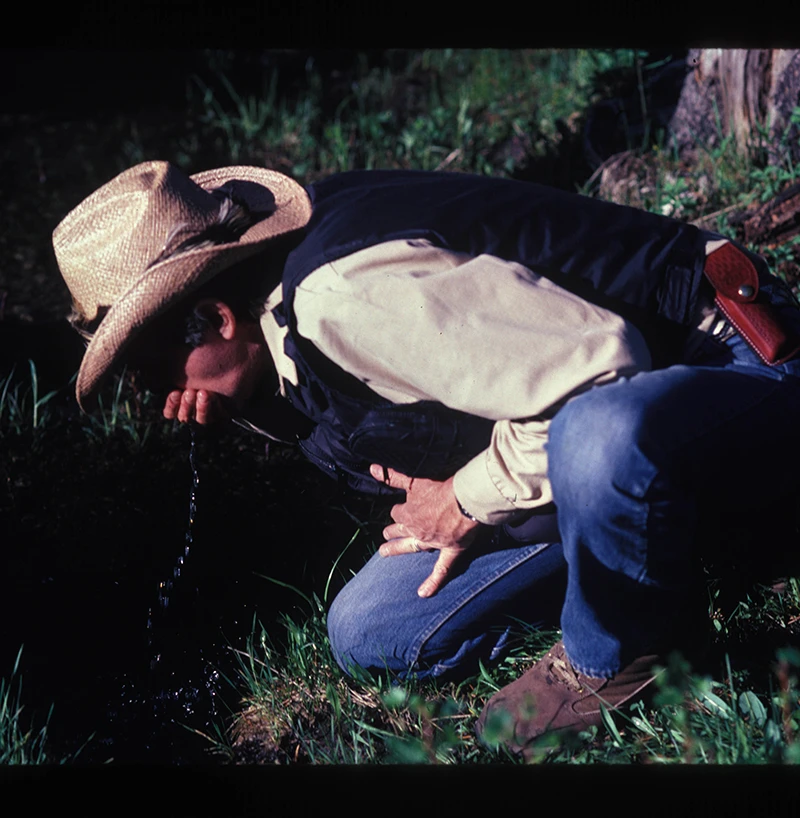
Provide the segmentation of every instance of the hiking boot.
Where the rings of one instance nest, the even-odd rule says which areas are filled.
[[[661,657],[655,655],[638,658],[609,679],[589,677],[575,670],[567,657],[563,643],[559,640],[552,649],[521,677],[500,690],[489,700],[476,724],[476,734],[482,737],[489,719],[501,723],[506,714],[510,715],[513,727],[512,736],[501,739],[512,752],[523,755],[528,760],[532,755],[531,746],[539,737],[550,734],[581,731],[593,725],[599,726],[602,721],[600,707],[601,703],[609,710],[617,709],[642,691],[658,675],[651,670]]]

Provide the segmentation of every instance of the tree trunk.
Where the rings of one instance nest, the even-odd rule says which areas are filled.
[[[728,135],[733,135],[740,151],[761,144],[766,148],[771,165],[785,160],[787,150],[793,164],[800,159],[799,129],[790,119],[793,111],[800,103],[800,50],[691,49],[686,57],[690,70],[685,79],[678,105],[670,123],[670,129],[681,155],[688,159],[702,146],[715,147]],[[778,149],[782,138],[785,146]]]

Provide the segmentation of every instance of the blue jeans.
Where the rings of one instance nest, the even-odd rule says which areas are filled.
[[[687,604],[695,576],[698,522],[709,508],[722,515],[744,512],[760,515],[781,494],[790,494],[800,479],[800,357],[775,367],[765,365],[737,333],[724,343],[709,337],[690,363],[648,372],[588,391],[570,400],[554,417],[549,433],[548,468],[558,514],[557,531],[542,517],[541,530],[520,543],[509,530],[489,528],[462,572],[431,598],[420,600],[415,591],[430,572],[437,554],[428,552],[383,558],[376,554],[334,600],[328,619],[330,639],[337,661],[346,670],[352,665],[402,675],[467,676],[476,670],[478,660],[491,661],[499,656],[517,619],[535,627],[561,626],[566,653],[579,671],[595,677],[609,677],[635,657],[670,649],[678,635],[674,626]],[[783,303],[781,282],[765,274],[760,286],[800,332],[800,313],[792,303]]]

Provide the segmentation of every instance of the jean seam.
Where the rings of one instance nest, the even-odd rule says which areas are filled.
[[[411,645],[409,652],[409,665],[412,669],[418,664],[420,656],[427,641],[444,626],[446,622],[467,604],[504,576],[538,554],[553,543],[543,543],[528,547],[534,549],[502,567],[496,569],[480,583],[479,587],[472,586],[455,599],[447,609],[441,612],[439,617],[419,634]]]
[[[568,659],[573,668],[583,675],[595,679],[609,679],[616,675],[621,668],[618,668],[613,671],[599,671],[594,668],[584,667],[579,665],[572,661],[572,659],[567,656]]]

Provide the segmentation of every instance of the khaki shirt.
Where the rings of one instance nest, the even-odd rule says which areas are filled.
[[[597,307],[519,264],[488,255],[472,256],[439,248],[424,240],[395,240],[365,249],[320,267],[304,279],[296,291],[294,308],[299,332],[330,359],[381,396],[398,404],[434,399],[454,409],[495,420],[490,446],[455,473],[454,489],[461,504],[480,521],[492,525],[512,520],[520,511],[539,507],[552,502],[545,445],[551,418],[568,399],[596,386],[613,382],[650,369],[650,356],[639,330],[612,312]],[[270,297],[260,324],[281,382],[297,383],[296,369],[282,347],[286,330],[276,323],[270,311],[283,299],[280,286]],[[708,304],[699,306],[696,326],[709,332],[716,320]]]

